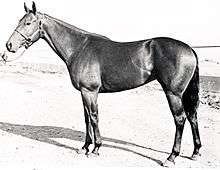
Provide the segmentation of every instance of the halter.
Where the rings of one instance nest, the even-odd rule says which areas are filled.
[[[22,36],[25,40],[29,42],[30,40],[31,42],[30,38],[28,38],[21,33],[17,30],[14,31],[16,32]]]
[[[24,38],[25,42],[25,45],[24,45],[26,49],[30,47],[34,42],[35,41],[33,41],[38,33],[39,37],[43,37],[42,25],[41,27],[42,23],[42,19],[46,18],[45,17],[43,13],[42,16],[42,17],[39,22],[40,23],[38,28],[36,32],[34,32],[32,36],[28,37],[16,29],[15,28],[15,32],[17,32],[20,36]]]
[[[44,14],[40,14],[42,15],[42,17],[39,23],[40,23],[42,23],[40,24],[39,25],[39,27],[35,33],[33,33],[33,35],[29,37],[26,36],[16,29],[15,28],[15,32],[17,32],[20,36],[24,38],[25,42],[24,46],[25,46],[26,49],[31,46],[34,42],[33,41],[37,34],[40,36],[38,37],[43,37],[44,33],[42,30],[42,24],[43,23],[42,20],[45,19],[45,15]],[[1,60],[0,61],[4,62],[3,63],[15,61],[16,60],[22,56],[25,51],[25,49],[19,56],[14,59],[10,60],[7,60],[8,56],[7,57],[6,52],[5,50],[3,54],[0,54],[1,55],[0,57],[3,59]]]

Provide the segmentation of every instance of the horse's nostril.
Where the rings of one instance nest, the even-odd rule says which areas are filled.
[[[10,51],[12,47],[12,43],[10,42],[9,41],[6,45],[7,50]]]

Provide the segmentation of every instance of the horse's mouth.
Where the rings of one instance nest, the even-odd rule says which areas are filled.
[[[5,51],[1,56],[3,62],[6,63],[8,58],[8,57],[5,53]]]

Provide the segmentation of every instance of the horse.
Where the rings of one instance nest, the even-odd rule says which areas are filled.
[[[113,93],[132,89],[146,84],[157,79],[165,93],[171,112],[173,116],[176,129],[174,142],[172,150],[169,156],[162,165],[165,166],[170,166],[174,165],[175,158],[179,155],[181,146],[182,135],[184,127],[185,121],[188,120],[191,126],[194,148],[191,158],[196,160],[200,155],[201,142],[199,133],[197,115],[197,110],[199,103],[199,73],[198,58],[194,50],[188,45],[178,40],[166,37],[159,37],[143,40],[131,42],[117,42],[98,34],[88,32],[36,10],[36,6],[33,1],[31,10],[24,4],[25,14],[21,19],[6,44],[8,51],[14,53],[21,47],[29,48],[33,44],[40,39],[44,39],[58,56],[63,60],[67,67],[72,84],[81,94],[84,110],[86,129],[85,142],[82,148],[79,149],[79,153],[88,154],[99,155],[99,149],[102,144],[102,140],[99,128],[99,118],[97,97],[99,93]],[[89,148],[90,144],[94,144],[94,149],[90,153]]]

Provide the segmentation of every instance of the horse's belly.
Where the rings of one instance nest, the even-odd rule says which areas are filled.
[[[120,71],[108,73],[108,75],[102,76],[102,85],[100,89],[100,92],[114,92],[126,90],[135,88],[140,86],[146,83],[150,79],[152,79],[150,71],[138,70],[132,70],[134,69],[128,70],[123,70],[123,69]]]

